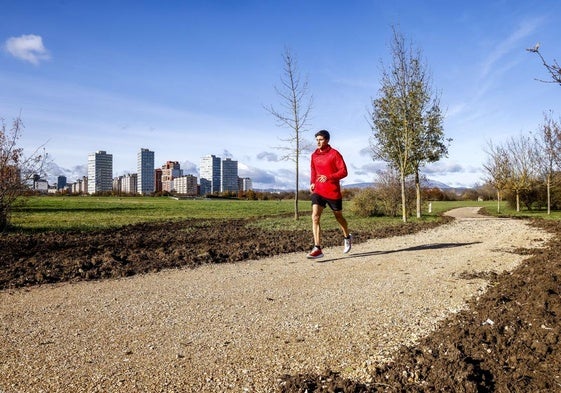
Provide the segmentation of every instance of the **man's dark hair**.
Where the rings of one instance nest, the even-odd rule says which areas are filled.
[[[319,130],[315,135],[315,137],[320,136],[322,136],[325,140],[329,141],[330,139],[330,135],[328,131],[326,130]]]

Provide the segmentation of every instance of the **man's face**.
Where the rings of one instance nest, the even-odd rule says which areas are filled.
[[[328,144],[328,140],[326,140],[323,136],[319,135],[317,136],[316,137],[317,147],[320,149],[324,149],[327,145]]]

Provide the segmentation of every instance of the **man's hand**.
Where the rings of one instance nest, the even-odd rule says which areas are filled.
[[[317,182],[324,183],[327,181],[327,176],[323,175],[321,175],[317,177]]]

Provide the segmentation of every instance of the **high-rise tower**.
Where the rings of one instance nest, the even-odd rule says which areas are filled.
[[[231,160],[229,157],[221,161],[221,192],[238,192],[238,161]]]
[[[174,179],[182,176],[182,170],[180,169],[180,165],[178,161],[167,161],[162,167],[162,175],[161,179],[162,185],[162,191],[166,191],[169,192],[173,191],[173,181]]]
[[[200,167],[200,191],[201,195],[211,194],[216,193],[221,191],[221,158],[213,155],[208,155],[201,158]]]
[[[89,194],[93,194],[106,191],[112,192],[113,170],[113,160],[112,154],[107,154],[106,151],[96,151],[98,152],[88,154],[88,187],[87,189]]]
[[[137,187],[138,193],[143,194],[152,194],[155,190],[155,179],[154,152],[149,150],[142,147],[138,154],[137,161],[137,171],[138,175],[137,180]]]

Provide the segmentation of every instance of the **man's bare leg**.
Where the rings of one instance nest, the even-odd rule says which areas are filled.
[[[334,213],[335,217],[339,224],[342,230],[344,237],[347,238],[350,234],[348,228],[348,224],[342,213],[342,211],[334,211]]]
[[[314,241],[314,245],[317,246],[321,246],[321,230],[320,219],[324,208],[319,205],[315,204],[313,205],[312,206],[312,226]]]

